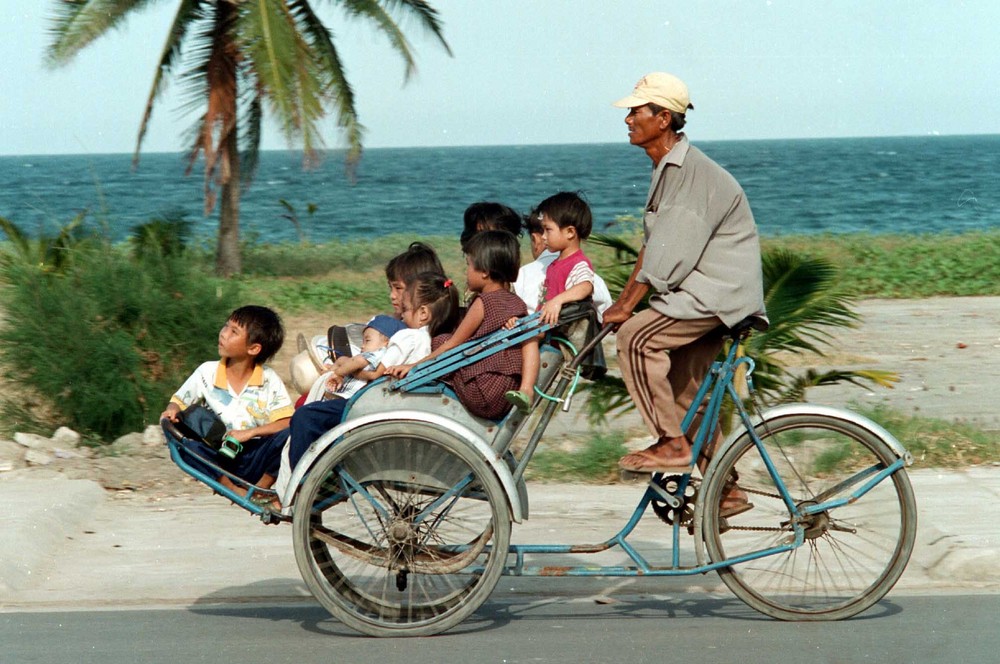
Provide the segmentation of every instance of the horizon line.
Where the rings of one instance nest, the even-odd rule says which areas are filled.
[[[957,133],[953,134],[933,132],[921,134],[897,134],[862,136],[796,137],[691,139],[693,144],[730,143],[743,143],[777,141],[838,141],[913,138],[964,138],[1000,136],[999,132],[987,133]],[[623,141],[582,141],[570,143],[530,143],[486,144],[431,145],[376,146],[363,148],[363,152],[379,150],[498,148],[525,147],[558,147],[588,145],[630,145]],[[104,156],[127,155],[131,158],[135,151],[110,151],[108,152],[52,152],[0,153],[0,158],[78,156],[85,155]],[[186,150],[167,151],[160,150],[139,153],[140,157],[144,155],[182,155]],[[259,152],[302,152],[302,147],[263,148]],[[348,148],[336,147],[319,150],[321,154],[334,154],[346,152]]]

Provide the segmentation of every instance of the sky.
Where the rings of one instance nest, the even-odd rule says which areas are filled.
[[[314,0],[312,4],[332,29],[356,95],[367,147],[596,143],[626,141],[624,111],[610,106],[649,71],[669,71],[687,82],[695,108],[688,116],[687,134],[697,140],[999,133],[1000,129],[1000,41],[996,37],[1000,6],[996,0],[841,0],[833,3],[808,0],[430,0],[444,21],[444,33],[453,55],[412,22],[402,24],[416,53],[418,72],[405,84],[402,63],[381,34],[362,22],[347,20],[331,0]],[[0,20],[6,28],[0,44],[0,155],[132,152],[155,67],[177,0],[151,2],[119,29],[94,42],[64,68],[46,68],[47,19],[57,0],[0,0]],[[159,101],[142,149],[146,152],[174,152],[183,149],[182,135],[195,118],[182,112],[177,84]],[[262,143],[265,150],[293,147],[268,126]],[[341,137],[332,119],[323,124],[327,147],[341,147]]]

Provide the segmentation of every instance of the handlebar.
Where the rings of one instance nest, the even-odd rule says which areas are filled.
[[[580,350],[568,366],[569,371],[575,371],[590,354],[614,328],[614,324],[605,324],[597,334],[586,344]]]

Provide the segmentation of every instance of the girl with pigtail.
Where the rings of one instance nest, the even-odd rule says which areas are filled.
[[[516,279],[520,263],[520,249],[517,239],[508,231],[483,231],[472,236],[464,248],[466,254],[468,290],[475,294],[464,317],[452,334],[438,334],[434,336],[431,353],[419,361],[426,362],[467,341],[485,337],[503,328],[510,318],[528,315],[523,301],[511,291],[510,284]],[[460,369],[447,378],[458,398],[471,414],[488,419],[500,419],[511,409],[511,403],[505,399],[505,393],[517,390],[521,383],[522,353],[538,353],[536,339],[524,343],[534,347],[525,349],[515,347],[506,349]],[[403,378],[414,365],[407,364],[389,368],[388,374]]]

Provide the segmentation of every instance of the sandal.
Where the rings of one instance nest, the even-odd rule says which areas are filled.
[[[733,483],[732,487],[722,499],[719,505],[719,517],[724,518],[728,518],[748,511],[754,508],[754,505],[749,501],[749,497]]]
[[[530,412],[531,404],[527,395],[518,390],[511,390],[504,393],[504,398],[515,407],[518,412],[522,414],[526,414]]]
[[[266,508],[273,512],[281,512],[281,506],[276,493],[267,491],[258,491],[248,500],[252,504],[262,508]]]
[[[619,468],[624,471],[647,474],[667,472],[676,473],[686,473],[691,471],[693,463],[689,460],[685,464],[683,460],[669,460],[657,455],[652,449],[648,448],[625,455],[619,461]]]

